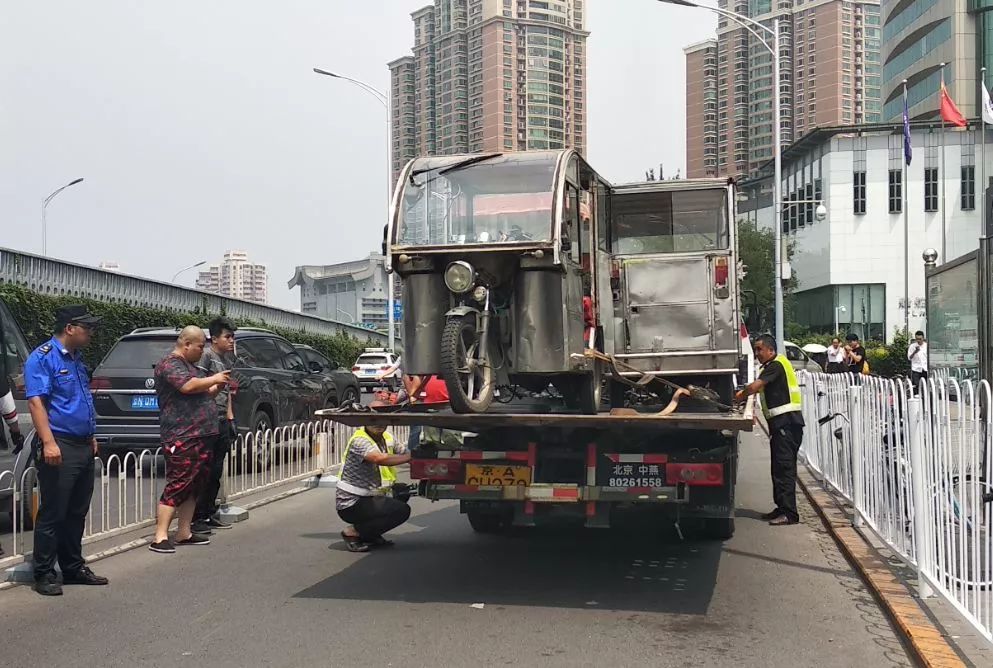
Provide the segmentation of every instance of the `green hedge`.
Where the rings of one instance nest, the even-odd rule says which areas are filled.
[[[132,306],[127,304],[102,302],[70,296],[54,296],[37,293],[18,286],[0,284],[0,296],[7,305],[20,326],[30,346],[34,347],[49,339],[54,329],[54,314],[59,307],[70,304],[85,304],[90,312],[102,318],[101,326],[95,332],[92,343],[84,352],[84,359],[91,368],[96,366],[120,337],[139,327],[181,327],[192,324],[205,327],[210,320],[220,314],[202,312],[184,312],[162,309]],[[364,342],[344,333],[330,336],[271,326],[265,323],[233,319],[236,326],[266,328],[294,343],[309,345],[324,354],[341,367],[350,368],[364,347],[377,345],[371,339]]]

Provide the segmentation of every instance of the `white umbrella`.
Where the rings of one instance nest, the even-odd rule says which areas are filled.
[[[820,344],[810,343],[803,346],[802,350],[810,354],[821,354],[827,352],[827,347]]]

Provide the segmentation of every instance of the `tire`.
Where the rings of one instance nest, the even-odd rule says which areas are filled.
[[[480,369],[471,370],[466,362],[473,348],[487,343],[478,341],[476,333],[476,314],[462,316],[452,316],[447,319],[441,338],[441,376],[446,383],[452,409],[457,413],[477,414],[486,412],[493,400],[495,389],[493,367],[488,364]],[[482,384],[482,389],[476,392],[476,382]]]
[[[701,527],[701,536],[706,539],[723,541],[731,539],[735,532],[735,519],[733,518],[709,518],[702,520]]]
[[[354,388],[348,387],[344,391],[342,395],[342,399],[339,406],[348,406],[354,403],[359,403],[358,396]]]
[[[248,454],[255,459],[256,470],[261,471],[267,470],[271,463],[271,449],[275,447],[275,443],[271,442],[269,448],[260,448],[257,442],[255,446],[255,452]],[[265,410],[259,410],[254,414],[251,425],[253,425],[252,432],[254,434],[272,429],[274,425],[272,418]]]
[[[506,528],[506,524],[504,516],[499,514],[470,511],[467,515],[468,520],[474,532],[484,534],[493,534],[500,533]]]

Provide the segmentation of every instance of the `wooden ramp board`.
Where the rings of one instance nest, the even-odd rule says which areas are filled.
[[[753,419],[749,410],[742,413],[677,413],[662,417],[651,413],[641,414],[625,412],[618,414],[602,413],[595,415],[552,413],[489,412],[475,415],[454,413],[450,411],[428,412],[424,413],[404,412],[379,413],[373,412],[338,412],[328,409],[317,411],[316,416],[354,427],[370,425],[406,426],[420,425],[469,432],[477,432],[490,429],[539,428],[543,427],[609,430],[620,428],[752,431]]]

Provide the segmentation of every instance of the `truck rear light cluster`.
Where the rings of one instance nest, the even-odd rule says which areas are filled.
[[[458,460],[444,460],[416,459],[411,461],[410,466],[410,475],[412,479],[443,480],[449,481],[460,479],[462,472],[462,462]]]
[[[667,463],[666,468],[666,480],[670,483],[676,483],[681,482],[689,486],[722,486],[724,482],[724,469],[723,464],[715,463]]]
[[[715,257],[714,272],[714,282],[715,288],[722,288],[727,286],[728,282],[729,269],[728,258],[726,257]]]

